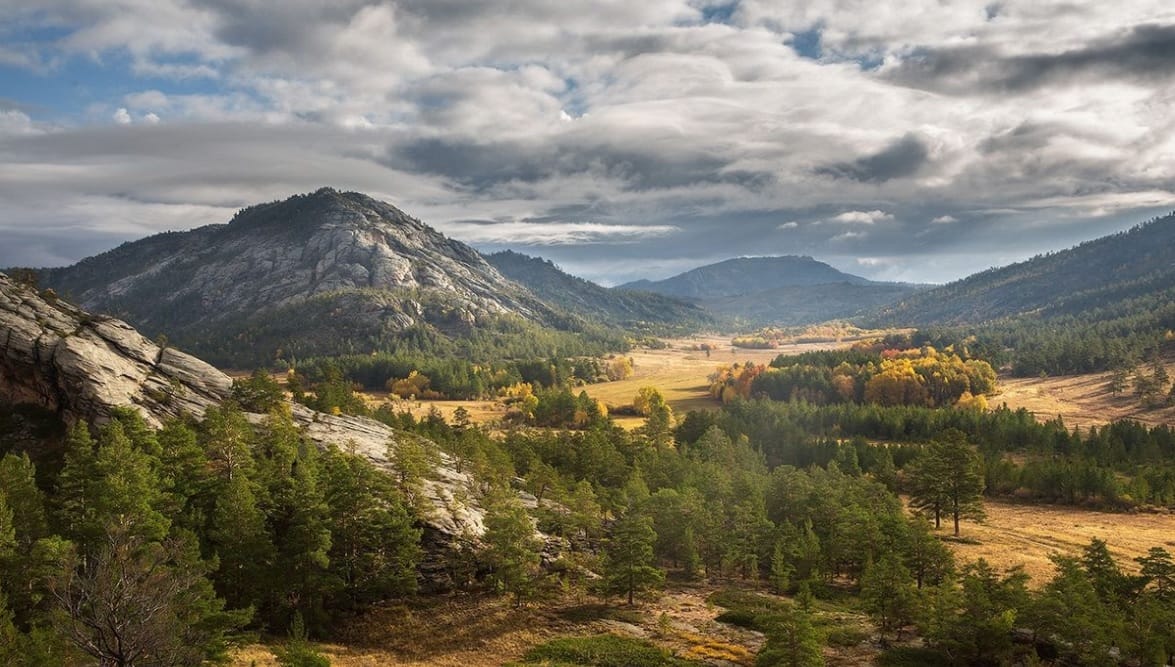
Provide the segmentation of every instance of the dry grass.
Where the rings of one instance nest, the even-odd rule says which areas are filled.
[[[963,537],[975,540],[978,544],[948,542],[960,561],[972,561],[982,557],[998,568],[1005,569],[1021,563],[1032,578],[1030,586],[1042,587],[1055,572],[1049,554],[1077,555],[1094,537],[1104,540],[1120,566],[1126,569],[1136,569],[1135,557],[1143,556],[1152,546],[1175,547],[1175,514],[1105,513],[1070,507],[986,502],[985,507],[988,516],[986,524],[964,523],[961,532]],[[944,522],[943,534],[951,533]]]
[[[629,354],[633,361],[633,376],[625,380],[587,385],[583,387],[592,397],[612,406],[630,405],[641,387],[655,386],[678,415],[693,410],[717,409],[721,405],[708,395],[708,377],[719,368],[734,363],[750,362],[767,364],[780,354],[797,354],[801,352],[847,346],[849,342],[840,343],[834,342],[783,345],[776,349],[754,350],[730,347],[731,336],[711,335],[669,340],[670,348],[657,350],[639,348]],[[636,417],[618,417],[616,422],[627,429],[642,425],[644,419]],[[715,348],[709,355],[702,351],[689,349],[706,342]]]
[[[1000,377],[1000,392],[989,401],[993,407],[1006,403],[1012,409],[1024,408],[1043,420],[1062,417],[1066,425],[1085,427],[1104,424],[1121,419],[1132,419],[1152,426],[1175,423],[1175,406],[1156,409],[1143,408],[1130,389],[1117,395],[1110,391],[1111,372],[1040,378]],[[1175,374],[1175,365],[1168,361],[1168,371]]]
[[[384,665],[471,667],[498,665],[520,659],[526,651],[543,642],[562,636],[582,636],[608,632],[646,639],[684,656],[720,658],[748,666],[763,640],[760,634],[713,621],[720,610],[704,602],[714,587],[674,587],[656,600],[639,603],[635,608],[602,605],[571,598],[516,609],[504,598],[468,595],[422,600],[416,603],[378,608],[351,623],[341,634],[337,644],[316,645],[336,667],[373,667]],[[252,645],[237,651],[231,664],[237,667],[271,667],[277,664],[265,645]]]

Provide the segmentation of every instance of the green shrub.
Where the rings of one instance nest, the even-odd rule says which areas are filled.
[[[826,642],[828,646],[845,648],[857,646],[869,638],[869,633],[859,628],[853,627],[837,627],[827,631]]]
[[[588,637],[568,637],[552,640],[530,650],[524,657],[525,664],[561,665],[565,664],[589,667],[683,667],[694,663],[675,658],[667,651],[641,640],[613,635],[605,634]]]
[[[757,629],[757,625],[756,620],[759,615],[753,612],[743,609],[729,610],[717,616],[715,620],[722,623],[750,629]]]
[[[878,655],[876,664],[880,667],[950,667],[953,663],[946,655],[934,649],[919,647],[894,647]]]

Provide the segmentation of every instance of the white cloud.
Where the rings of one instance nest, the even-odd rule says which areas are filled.
[[[830,220],[839,223],[872,225],[878,222],[894,220],[894,215],[880,210],[872,210],[870,211],[848,211],[835,216]]]
[[[777,229],[784,230],[794,229],[799,227],[799,223],[795,221],[790,221],[778,225]]]
[[[938,224],[942,225],[955,223],[959,220],[951,215],[944,215],[933,218],[931,221],[932,224]]]
[[[830,242],[840,242],[853,240],[863,238],[866,236],[866,232],[850,231],[833,236],[830,240]]]
[[[161,120],[159,116],[153,112],[149,112],[143,115],[143,121],[151,125],[157,125]]]
[[[132,119],[128,111],[125,107],[121,107],[116,110],[112,116],[112,119],[117,123],[121,125],[129,125],[132,123]]]

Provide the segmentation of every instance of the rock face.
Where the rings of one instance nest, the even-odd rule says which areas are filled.
[[[106,421],[115,407],[137,407],[147,422],[158,427],[169,417],[185,415],[201,417],[206,409],[229,397],[233,383],[227,375],[195,357],[154,343],[123,322],[86,313],[47,294],[39,294],[0,274],[0,403],[28,403],[57,412],[68,420]],[[426,560],[421,569],[432,586],[444,586],[444,561],[448,552],[475,544],[485,532],[484,511],[475,501],[474,480],[456,470],[451,460],[443,454],[441,463],[424,483]],[[291,413],[308,438],[320,446],[338,445],[366,458],[378,467],[390,470],[397,442],[415,435],[399,433],[372,419],[327,415],[293,403]]]
[[[527,290],[506,279],[471,247],[446,237],[394,207],[361,194],[323,189],[310,194],[243,209],[227,225],[214,225],[182,233],[165,233],[127,244],[69,267],[41,271],[41,282],[89,310],[122,317],[150,335],[164,332],[183,347],[217,363],[235,363],[233,352],[260,352],[272,361],[275,354],[292,352],[300,356],[368,350],[412,327],[429,327],[443,334],[456,334],[508,314],[543,325],[560,318]]]
[[[11,403],[32,403],[70,417],[104,421],[114,406],[138,406],[147,420],[157,427],[165,418],[183,414],[202,415],[205,409],[229,396],[232,380],[210,365],[174,349],[161,347],[121,321],[93,316],[57,300],[21,287],[0,273],[0,396]]]

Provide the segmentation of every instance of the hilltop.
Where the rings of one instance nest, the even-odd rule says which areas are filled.
[[[690,300],[718,316],[743,324],[801,325],[855,316],[908,296],[920,290],[923,286],[900,283],[877,282],[841,271],[825,263],[807,256],[779,256],[773,257],[735,258],[704,266],[658,281],[641,280],[621,285],[621,289],[638,289]]]

